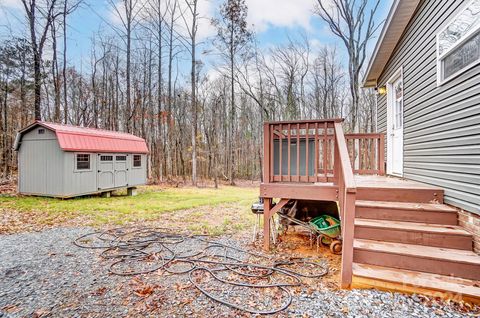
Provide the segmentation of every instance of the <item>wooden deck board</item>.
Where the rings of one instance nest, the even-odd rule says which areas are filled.
[[[384,220],[362,219],[357,218],[355,221],[355,226],[362,226],[376,228],[383,228],[408,231],[425,232],[454,235],[465,236],[471,236],[471,234],[464,230],[459,226],[436,224],[418,223],[410,222],[394,221]]]
[[[357,185],[357,188],[390,188],[413,189],[421,189],[438,190],[442,190],[441,188],[418,182],[410,180],[401,179],[396,177],[387,176],[369,175],[355,175],[355,181]]]
[[[454,277],[436,274],[426,273],[422,273],[408,270],[387,268],[386,267],[354,263],[353,266],[353,275],[359,277],[369,278],[371,279],[394,283],[399,285],[396,289],[407,292],[416,292],[415,288],[425,288],[437,291],[452,293],[452,296],[458,295],[478,298],[480,302],[480,281],[470,280]],[[379,284],[374,281],[363,281],[374,287],[381,287],[382,284]]]
[[[455,213],[458,211],[454,208],[444,204],[430,203],[421,203],[399,202],[377,201],[356,200],[356,206],[362,207],[377,208],[385,208],[395,210],[406,210],[425,211],[446,212],[450,212]]]
[[[400,243],[384,242],[361,239],[354,239],[354,249],[369,250],[379,252],[397,254],[423,258],[443,260],[447,260],[458,263],[463,263],[467,264],[480,265],[480,256],[473,252],[464,250],[443,248]]]

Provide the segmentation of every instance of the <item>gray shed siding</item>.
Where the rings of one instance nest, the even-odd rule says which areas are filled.
[[[145,154],[141,154],[141,167],[133,167],[133,154],[129,154],[127,159],[129,168],[128,174],[128,178],[129,186],[141,185],[146,183],[147,175],[146,171],[147,161],[147,157]]]
[[[35,126],[30,130],[22,133],[20,145],[18,149],[18,160],[19,174],[18,191],[23,194],[59,197],[70,197],[95,193],[112,190],[114,186],[107,188],[99,189],[98,176],[100,154],[88,152],[75,152],[63,151],[60,147],[55,132],[40,126]],[[127,155],[127,184],[116,188],[130,187],[145,184],[147,177],[146,169],[147,165],[147,155],[141,153],[142,162],[141,167],[133,167],[133,154],[115,153],[110,153],[106,155]],[[76,153],[90,154],[90,170],[76,170]],[[39,129],[44,129],[43,135],[38,133]]]
[[[48,195],[62,195],[63,183],[63,152],[60,148],[55,135],[51,130],[44,129],[45,134],[38,134],[38,127],[26,133],[25,133],[22,139],[22,145],[19,150],[19,192],[27,194]]]
[[[65,182],[65,196],[72,196],[80,194],[86,194],[96,192],[98,191],[97,184],[97,157],[95,153],[90,153],[90,170],[86,171],[75,171],[75,163],[75,152],[64,152],[64,169],[63,173]],[[83,153],[88,153],[86,152],[80,152]]]
[[[412,18],[378,82],[378,86],[384,86],[398,69],[403,68],[404,93],[404,178],[411,179],[445,188],[445,202],[480,215],[480,65],[473,67],[447,83],[437,87],[436,33],[463,7],[464,1],[452,0],[423,0]],[[385,133],[387,126],[387,96],[378,96],[378,130]]]

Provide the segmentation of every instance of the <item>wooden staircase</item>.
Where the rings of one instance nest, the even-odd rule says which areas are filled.
[[[353,252],[353,273],[352,288],[374,288],[413,293],[421,293],[433,296],[480,303],[480,256],[472,251],[473,244],[472,235],[458,226],[457,211],[453,208],[443,204],[443,190],[431,188],[408,189],[391,187],[382,189],[364,187],[357,190]]]

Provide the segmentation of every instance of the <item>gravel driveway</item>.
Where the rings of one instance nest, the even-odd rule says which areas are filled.
[[[108,274],[108,266],[109,262],[98,257],[99,251],[78,248],[71,243],[76,237],[94,231],[90,228],[57,228],[39,232],[0,236],[0,317],[113,317],[136,316],[177,317],[229,317],[248,316],[243,313],[209,300],[191,285],[186,274],[178,275],[155,273],[133,277],[124,277]],[[367,290],[341,291],[327,288],[319,278],[318,284],[295,288],[292,306],[277,316],[318,317],[463,317],[468,316],[456,307],[434,302],[426,305],[421,297]],[[243,244],[230,241],[230,244]]]

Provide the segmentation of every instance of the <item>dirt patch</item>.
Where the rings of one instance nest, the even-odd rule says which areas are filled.
[[[16,178],[12,178],[12,179],[1,180],[0,183],[0,195],[11,195],[16,194],[17,190],[17,185]]]

